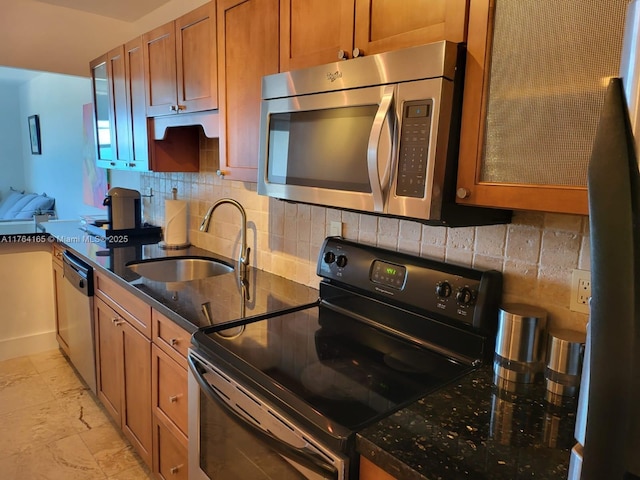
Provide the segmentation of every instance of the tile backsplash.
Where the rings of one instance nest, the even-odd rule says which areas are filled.
[[[504,272],[503,301],[535,304],[548,310],[550,326],[584,330],[588,315],[569,311],[571,274],[574,268],[590,270],[590,254],[588,217],[534,212],[515,212],[512,224],[475,227],[451,228],[427,226],[416,222],[369,215],[316,206],[288,203],[257,195],[255,184],[224,180],[216,175],[218,160],[218,140],[201,137],[201,164],[199,173],[142,173],[141,178],[142,194],[153,192],[153,198],[145,199],[144,212],[145,220],[160,225],[164,223],[164,200],[171,198],[171,188],[178,188],[178,197],[187,200],[189,205],[189,240],[193,244],[233,259],[238,257],[240,233],[240,216],[234,208],[224,205],[216,210],[207,233],[197,230],[208,207],[219,198],[230,197],[240,202],[247,212],[248,228],[248,243],[251,249],[250,265],[316,288],[320,279],[315,274],[317,255],[325,236],[329,235],[332,222],[341,222],[345,238],[438,260],[481,269],[494,269]]]

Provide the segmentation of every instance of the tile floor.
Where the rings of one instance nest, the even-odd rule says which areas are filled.
[[[0,478],[4,480],[91,480],[98,479],[121,480],[147,480],[153,478],[148,469],[135,452],[100,404],[57,349],[37,355],[21,357],[0,362]]]

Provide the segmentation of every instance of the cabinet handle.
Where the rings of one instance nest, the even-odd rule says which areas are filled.
[[[361,56],[364,56],[364,52],[358,48],[356,48],[358,47],[354,48],[352,54],[353,58],[357,58]]]
[[[177,107],[179,106],[176,105],[170,105],[170,111],[174,112],[177,111]]]
[[[345,51],[341,49],[338,52],[337,57],[338,55],[338,60],[345,60],[349,58],[349,54]]]
[[[169,341],[169,342],[171,346],[175,346],[179,343],[179,339],[177,338],[171,338]]]
[[[112,166],[116,166],[116,162],[110,162],[111,167]]]
[[[471,194],[470,190],[462,187],[457,189],[456,194],[458,198],[463,199],[468,198]]]
[[[177,110],[178,112],[183,111],[184,111],[188,108],[184,105],[177,105]]]
[[[129,165],[127,166],[131,167],[135,167],[136,165],[135,163],[131,162],[127,164]]]
[[[123,320],[122,320],[117,317],[111,319],[113,324],[116,326],[118,326],[122,324],[123,322]]]
[[[217,171],[216,169],[216,175],[220,177],[224,178],[224,177],[226,174],[226,172],[222,170],[218,169]]]
[[[182,394],[177,394],[179,395],[175,395],[169,396],[169,402],[172,403],[176,403],[181,396],[182,398]]]
[[[170,473],[173,475],[177,474],[180,468],[184,467],[183,466],[181,463],[180,465],[176,466],[170,468]]]

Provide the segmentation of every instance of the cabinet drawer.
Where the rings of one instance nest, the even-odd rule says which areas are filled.
[[[154,411],[157,417],[162,420],[169,420],[169,427],[173,424],[179,432],[174,432],[186,443],[188,429],[187,371],[179,365],[155,345],[152,350],[153,390],[153,399]]]
[[[151,307],[132,293],[126,290],[115,282],[104,275],[96,272],[95,279],[95,293],[121,315],[135,328],[149,338],[151,338]]]
[[[183,445],[166,429],[164,425],[156,420],[154,427],[155,444],[154,467],[154,472],[158,478],[169,480],[188,480],[188,452],[187,447]]]
[[[190,344],[191,334],[162,314],[152,309],[152,328],[153,342],[158,346],[184,368],[187,368],[186,358],[188,350]]]

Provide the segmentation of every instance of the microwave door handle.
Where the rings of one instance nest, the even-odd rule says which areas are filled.
[[[386,121],[389,115],[393,101],[394,91],[394,86],[386,86],[379,107],[376,113],[369,138],[367,150],[367,162],[368,174],[374,202],[374,212],[383,212],[385,201],[383,187],[388,182],[391,165],[392,149],[390,149],[384,172],[382,181],[379,174],[379,152],[378,148]],[[392,123],[387,121],[387,132],[391,141],[392,131]]]
[[[189,368],[194,377],[206,396],[215,402],[226,414],[226,415],[238,425],[259,438],[276,451],[313,471],[321,472],[324,478],[338,479],[338,471],[332,465],[309,448],[295,446],[278,437],[268,429],[263,429],[250,422],[233,409],[211,385],[205,377],[206,373],[202,373],[200,370],[206,370],[196,359],[189,355],[187,358]]]

